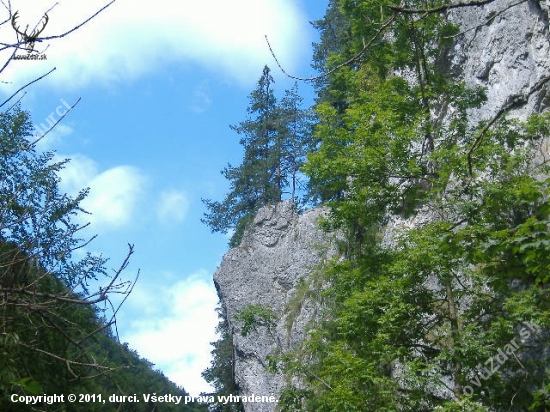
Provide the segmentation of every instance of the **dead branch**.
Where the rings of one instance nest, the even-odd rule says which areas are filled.
[[[36,42],[41,42],[49,40],[58,39],[62,38],[70,34],[79,29],[90,21],[106,9],[113,4],[117,0],[112,0],[102,7],[87,19],[75,26],[71,29],[61,34],[57,35],[42,37],[38,37],[33,40]],[[15,44],[3,44],[3,47],[0,47],[0,51],[13,47],[18,48],[23,44],[25,44],[25,41],[20,41]],[[10,21],[13,16],[10,8],[10,18],[7,20]]]
[[[53,303],[54,301],[68,303],[78,305],[90,305],[99,303],[106,300],[107,298],[106,294],[108,290],[100,288],[100,292],[99,292],[94,295],[100,295],[94,299],[80,299],[67,297],[67,295],[63,296],[53,294],[37,292],[29,290],[26,288],[0,288],[0,293],[6,294],[10,294],[23,295],[39,298],[52,299],[49,303]],[[24,306],[28,303],[26,301],[23,305],[17,305],[20,306]]]
[[[1,104],[0,103],[0,108],[2,107],[21,91],[31,85],[42,79],[57,69],[55,67],[49,71],[41,76],[31,81],[20,88]]]
[[[47,293],[33,291],[28,289],[28,286],[24,286],[20,288],[8,288],[0,287],[0,293],[5,294],[11,294],[31,296],[36,298],[49,299],[53,301],[68,303],[78,305],[93,305],[107,300],[109,294],[114,293],[128,294],[130,289],[135,285],[135,281],[131,283],[131,287],[127,287],[123,291],[119,291],[127,282],[116,283],[122,273],[126,268],[129,262],[130,257],[133,253],[133,245],[128,244],[129,250],[124,260],[114,275],[109,284],[105,287],[100,287],[97,292],[82,299],[80,298],[70,297],[69,293],[62,295]]]
[[[276,56],[266,34],[265,38],[267,43],[271,54],[280,70],[288,77],[296,80],[303,81],[314,81],[328,76],[341,68],[346,66],[358,60],[365,54],[376,39],[378,39],[393,22],[398,15],[394,12],[391,17],[384,22],[380,28],[372,38],[366,43],[361,51],[349,59],[342,63],[336,66],[330,70],[319,75],[312,77],[300,77],[289,74],[282,66]]]
[[[46,136],[52,130],[57,126],[57,124],[61,122],[72,110],[81,100],[81,98],[78,98],[78,99],[57,121],[46,131],[39,137],[34,141],[29,144],[29,148],[34,146]]]
[[[108,323],[109,325],[113,325],[115,330],[115,334],[118,340],[119,338],[118,327],[116,319],[116,316],[123,305],[132,292],[139,278],[140,272],[139,269],[133,282],[126,290],[124,297],[115,310],[115,308],[110,299],[107,299],[107,301],[111,307],[112,311],[112,316]]]
[[[17,344],[28,349],[48,356],[57,360],[61,361],[65,363],[69,366],[70,365],[90,367],[96,369],[100,370],[113,371],[119,368],[114,368],[102,365],[95,363],[89,363],[79,362],[64,358],[47,351],[37,348],[19,341]],[[79,377],[69,368],[69,369],[75,378]]]

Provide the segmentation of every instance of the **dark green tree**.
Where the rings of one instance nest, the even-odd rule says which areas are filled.
[[[221,172],[230,183],[229,192],[221,202],[203,199],[208,211],[202,220],[215,232],[225,233],[235,230],[230,242],[231,247],[238,246],[246,228],[261,206],[281,201],[285,192],[290,185],[290,195],[295,199],[299,176],[298,170],[304,160],[305,154],[311,144],[311,115],[301,107],[302,102],[295,88],[287,92],[281,107],[278,103],[273,88],[274,81],[270,73],[270,69],[266,66],[256,88],[249,96],[248,119],[230,128],[241,136],[240,143],[244,148],[242,163],[238,166],[229,165]]]
[[[312,67],[320,73],[330,70],[334,59],[349,43],[351,32],[349,20],[341,10],[337,0],[329,0],[324,18],[316,21],[312,22],[313,27],[318,30],[320,39],[318,43],[313,43],[313,50]],[[329,82],[329,76],[320,76],[314,80],[318,101],[322,100],[329,101],[334,105],[345,105],[345,101],[340,99],[341,96],[335,95],[336,91],[334,85]]]
[[[74,259],[74,251],[85,246],[89,243],[78,236],[83,227],[74,222],[74,218],[81,210],[78,203],[87,195],[85,189],[74,199],[60,191],[58,173],[65,162],[52,162],[53,153],[38,153],[30,141],[31,122],[27,113],[16,107],[0,115],[0,297],[0,393],[5,394],[15,391],[36,391],[42,388],[59,393],[65,390],[70,378],[80,378],[110,370],[108,366],[98,364],[86,351],[86,342],[94,334],[110,326],[113,317],[104,324],[97,324],[94,305],[107,301],[112,292],[126,294],[130,292],[132,283],[120,281],[120,277],[132,252],[132,246],[122,265],[110,276],[106,278],[105,258],[87,253],[81,260]],[[88,291],[89,281],[104,283],[98,291]]]
[[[260,207],[269,203],[281,201],[281,185],[278,162],[272,153],[275,141],[276,127],[276,100],[272,86],[274,82],[270,73],[270,69],[266,66],[256,88],[249,96],[250,104],[248,108],[248,119],[230,128],[241,136],[240,143],[244,148],[244,153],[241,165],[235,167],[230,164],[222,170],[222,175],[230,181],[230,190],[222,202],[202,199],[209,211],[202,221],[210,226],[212,231],[226,233],[230,230],[235,230],[229,245],[235,246],[239,244],[246,227]]]
[[[235,355],[233,343],[233,335],[223,309],[219,306],[218,311],[219,322],[216,331],[219,335],[219,339],[211,343],[213,347],[212,353],[212,359],[210,367],[203,371],[202,375],[207,382],[213,385],[215,400],[219,396],[239,395],[239,388],[235,380],[234,369],[234,363]],[[216,403],[209,406],[211,412],[240,412],[244,410],[241,403]]]
[[[300,194],[306,192],[307,180],[301,169],[305,162],[307,154],[313,150],[315,146],[315,142],[313,138],[313,128],[314,116],[311,110],[303,108],[303,99],[298,92],[298,86],[296,82],[292,89],[286,90],[279,106],[278,130],[277,143],[278,147],[276,152],[280,168],[280,181],[285,184],[281,186],[281,191],[288,195],[294,203],[307,203],[309,199],[306,197],[300,200]]]

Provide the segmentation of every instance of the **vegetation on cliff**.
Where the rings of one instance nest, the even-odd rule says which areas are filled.
[[[302,107],[303,102],[297,91],[297,86],[285,92],[284,96],[279,103],[274,94],[274,82],[269,69],[266,65],[256,87],[249,97],[248,118],[236,126],[230,126],[241,137],[240,142],[244,149],[242,163],[238,166],[229,165],[221,172],[230,183],[230,191],[222,202],[202,199],[209,211],[202,220],[215,232],[225,233],[233,231],[229,245],[234,247],[239,245],[245,229],[260,208],[265,205],[280,202],[286,195],[298,204],[301,200],[299,194],[303,193],[304,185],[301,178],[300,168],[305,161],[305,156],[313,147],[311,130],[312,118],[311,112]]]
[[[550,406],[548,356],[550,245],[550,187],[547,142],[550,130],[550,117],[544,108],[522,121],[508,115],[549,83],[550,75],[544,75],[522,95],[509,96],[491,117],[481,120],[470,115],[487,102],[484,88],[468,88],[460,77],[448,72],[451,44],[460,41],[461,29],[447,19],[448,3],[412,3],[402,7],[386,1],[376,2],[332,0],[324,20],[314,23],[321,30],[321,42],[316,46],[314,66],[325,73],[315,79],[318,89],[314,138],[319,143],[309,153],[302,169],[309,179],[310,196],[330,207],[332,214],[323,224],[344,234],[340,258],[325,269],[325,286],[319,294],[325,311],[300,349],[281,358],[282,372],[295,378],[282,394],[280,406],[285,411],[510,410],[545,410]]]
[[[328,224],[344,232],[343,261],[334,262],[325,272],[329,288],[323,292],[326,314],[304,345],[287,363],[287,373],[302,376],[305,386],[286,388],[284,410],[346,411],[383,410],[499,410],[513,406],[514,410],[535,410],[548,405],[548,373],[545,356],[535,357],[531,348],[548,348],[548,341],[543,332],[549,325],[548,275],[550,267],[548,159],[539,157],[544,138],[548,138],[550,116],[534,114],[525,123],[506,117],[510,103],[490,119],[481,122],[468,115],[486,101],[483,89],[468,89],[462,81],[444,71],[451,41],[460,30],[440,14],[427,11],[405,12],[385,3],[334,1],[326,20],[320,24],[327,53],[321,55],[327,71],[345,62],[354,61],[330,73],[316,108],[319,121],[315,128],[320,147],[310,154],[304,169],[316,194],[333,212]],[[391,215],[405,221],[419,215],[427,218],[384,238]],[[509,350],[504,361],[492,370],[488,366],[505,348]],[[515,339],[519,342],[522,330],[525,335],[516,351],[506,346]],[[516,104],[526,103],[529,94],[516,99]],[[537,325],[525,333],[524,324]]]

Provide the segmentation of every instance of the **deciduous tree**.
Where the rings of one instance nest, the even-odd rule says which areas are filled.
[[[479,107],[485,100],[483,90],[469,88],[440,69],[439,62],[446,58],[449,34],[458,31],[442,14],[426,9],[416,17],[387,3],[344,1],[332,4],[342,13],[350,31],[340,48],[330,44],[325,74],[328,86],[316,109],[319,120],[316,130],[320,148],[309,154],[305,169],[314,189],[333,210],[328,222],[344,234],[341,258],[328,267],[322,296],[326,312],[304,344],[287,362],[287,374],[302,377],[301,385],[287,388],[282,397],[284,409],[321,411],[438,410],[443,411],[505,409],[526,410],[547,407],[548,373],[545,357],[527,356],[528,347],[548,347],[546,335],[533,332],[514,358],[500,365],[498,373],[483,374],[482,365],[515,338],[525,322],[533,322],[542,329],[550,327],[548,289],[549,218],[549,171],[547,159],[536,158],[543,139],[548,138],[549,115],[533,115],[526,123],[506,119],[507,105],[494,118],[482,123],[468,117],[469,109]],[[390,217],[408,218],[420,212],[431,218],[388,239],[386,223]],[[525,95],[512,101],[525,101]]]

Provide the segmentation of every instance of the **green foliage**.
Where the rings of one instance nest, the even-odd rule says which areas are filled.
[[[11,394],[30,395],[51,394],[100,394],[104,400],[113,395],[127,395],[154,393],[181,396],[189,395],[182,389],[178,387],[157,371],[153,370],[153,365],[119,342],[110,334],[108,326],[99,320],[100,313],[93,306],[58,300],[55,306],[51,305],[51,297],[33,300],[34,307],[26,307],[20,299],[18,305],[4,305],[2,315],[3,328],[0,337],[0,408],[4,411],[28,410],[28,406],[12,403],[9,398]],[[142,402],[138,405],[108,402],[108,405],[87,403],[87,411],[148,411],[155,407],[160,411],[185,410],[206,410],[205,406],[192,404],[183,407],[168,403],[155,405]],[[28,282],[37,284],[40,291],[50,296],[64,296],[77,302],[78,296],[67,292],[66,286],[59,279],[38,277],[33,272],[26,273]],[[0,267],[15,271],[17,264],[6,265],[7,252],[3,252]],[[59,410],[60,404],[49,405],[40,403],[36,407],[43,411]],[[78,410],[78,405],[64,404],[68,411]],[[4,271],[0,279],[5,280],[9,277]],[[11,299],[19,297],[13,293]]]
[[[237,246],[240,242],[245,228],[260,207],[269,203],[281,201],[281,175],[277,175],[278,165],[278,153],[274,153],[276,129],[276,101],[272,86],[274,82],[266,65],[256,88],[250,95],[250,104],[248,109],[249,119],[242,122],[237,126],[231,128],[242,136],[240,142],[245,148],[242,164],[236,167],[229,165],[222,172],[223,176],[230,181],[230,191],[222,202],[203,200],[210,212],[204,216],[203,222],[209,225],[213,231],[225,233],[231,229],[236,230],[230,242],[230,246]]]
[[[540,149],[542,140],[550,136],[550,115],[533,115],[524,123],[502,117],[478,124],[468,116],[469,109],[480,107],[486,99],[483,90],[469,88],[440,70],[452,39],[459,29],[439,14],[426,13],[417,19],[411,14],[390,11],[388,2],[360,2],[343,0],[331,2],[325,22],[317,23],[327,44],[316,48],[326,71],[346,61],[352,62],[330,73],[316,108],[318,149],[310,153],[303,169],[309,177],[313,194],[332,208],[328,226],[344,233],[344,258],[334,263],[325,271],[328,280],[321,297],[326,311],[300,349],[286,355],[285,372],[302,384],[285,388],[280,404],[287,411],[509,410],[543,410],[550,400],[544,395],[549,377],[545,358],[534,353],[548,346],[548,335],[532,332],[494,372],[489,374],[482,369],[498,350],[511,350],[510,341],[519,341],[526,321],[546,330],[550,324],[548,287],[550,246],[549,167]],[[414,223],[414,228],[393,229],[391,244],[383,236],[390,216],[396,220],[412,218],[420,211],[430,219]],[[427,6],[408,2],[410,8]]]
[[[36,395],[101,394],[106,403],[86,403],[86,411],[141,411],[206,410],[206,406],[195,405],[179,406],[172,404],[117,404],[106,401],[112,395],[131,395],[148,393],[186,395],[186,392],[152,369],[152,365],[124,346],[120,345],[109,332],[113,319],[105,319],[106,313],[99,310],[94,304],[106,301],[113,291],[123,294],[129,293],[128,283],[119,281],[119,276],[128,261],[123,262],[121,269],[109,276],[109,283],[97,292],[88,292],[88,285],[91,280],[103,281],[106,274],[104,257],[88,254],[78,261],[72,252],[87,245],[87,241],[80,239],[78,233],[83,228],[74,222],[74,217],[82,211],[79,204],[88,191],[83,190],[74,199],[60,191],[58,174],[65,162],[53,162],[53,153],[38,153],[29,140],[31,125],[29,115],[16,107],[0,114],[0,410],[9,412],[34,410],[47,411],[74,411],[82,409],[81,403],[48,404],[43,402],[32,405],[11,402],[10,395]]]
[[[213,385],[215,392],[211,394],[218,400],[218,396],[222,396],[239,395],[239,388],[235,380],[234,371],[234,357],[233,334],[230,328],[226,317],[221,308],[218,308],[219,323],[216,331],[219,335],[219,339],[211,343],[213,347],[211,365],[202,374],[206,381]],[[216,412],[240,412],[244,410],[242,403],[228,403],[225,404],[221,403],[217,403],[209,405],[209,411]]]
[[[311,126],[311,115],[301,107],[303,102],[297,91],[297,86],[287,91],[280,105],[275,97],[270,69],[266,66],[256,88],[249,96],[248,119],[230,128],[241,136],[240,143],[244,148],[242,163],[238,166],[228,165],[221,173],[230,183],[230,191],[222,202],[202,199],[209,211],[202,220],[215,232],[227,233],[230,229],[234,231],[229,246],[234,247],[239,245],[245,230],[254,217],[259,208],[268,204],[279,202],[288,193],[293,201],[298,202],[298,190],[302,189],[300,168],[304,161],[306,153],[312,147]]]
[[[16,244],[21,251],[38,262],[45,270],[56,266],[56,272],[69,286],[86,285],[87,281],[102,273],[102,266],[105,261],[100,257],[87,255],[79,265],[72,262],[72,251],[84,242],[76,235],[81,228],[71,220],[81,211],[78,205],[87,194],[87,190],[82,190],[74,199],[60,192],[58,173],[67,161],[52,163],[54,153],[38,153],[26,138],[30,136],[31,124],[28,113],[22,111],[16,107],[10,112],[5,112],[0,115],[0,191],[0,240]]]
[[[259,327],[267,327],[269,331],[275,324],[277,317],[271,309],[260,305],[251,304],[249,305],[235,316],[235,320],[243,323],[241,330],[241,335],[245,337],[249,335],[252,332],[256,332]]]

